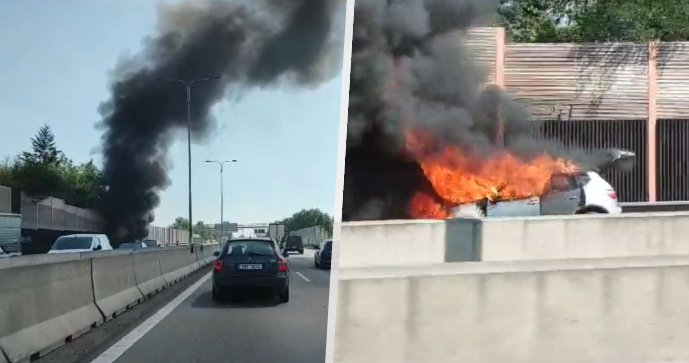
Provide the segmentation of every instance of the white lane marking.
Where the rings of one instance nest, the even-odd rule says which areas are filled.
[[[299,272],[296,272],[297,276],[298,275],[307,282],[311,282],[312,281],[305,276]]]
[[[211,271],[198,281],[153,315],[116,343],[109,348],[90,363],[112,363],[121,356],[148,332],[161,321],[211,277]]]

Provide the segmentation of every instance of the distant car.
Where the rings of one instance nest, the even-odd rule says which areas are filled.
[[[15,257],[20,256],[22,255],[21,248],[21,244],[19,243],[16,243],[12,244],[0,244],[0,258],[7,257]]]
[[[304,247],[301,236],[287,236],[284,243],[283,250],[283,254],[287,255],[290,252],[296,252],[303,256],[304,251]]]
[[[118,248],[118,250],[139,250],[149,248],[145,242],[127,242],[125,243],[121,243]]]
[[[314,255],[314,266],[317,268],[331,268],[332,246],[332,240],[326,240],[318,247]]]
[[[0,245],[0,258],[6,258],[13,257],[21,255],[22,254],[18,253],[10,252],[8,248],[8,250],[6,250],[6,246],[2,245]]]
[[[59,237],[54,243],[48,253],[49,254],[73,253],[87,252],[105,250],[111,250],[113,249],[107,236],[103,234],[74,234],[72,235],[67,235]]]
[[[162,247],[163,244],[154,239],[145,239],[142,241],[148,248]]]
[[[285,303],[289,301],[289,271],[287,260],[280,254],[279,249],[275,241],[269,238],[242,238],[228,240],[219,252],[214,252],[216,259],[213,265],[212,282],[212,300],[219,301],[229,294],[235,292],[248,289],[266,289],[277,295],[280,302]]]

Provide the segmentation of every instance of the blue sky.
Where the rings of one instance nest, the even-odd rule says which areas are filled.
[[[11,156],[30,148],[30,139],[43,123],[52,126],[59,147],[74,161],[83,162],[92,158],[100,165],[102,159],[98,150],[101,134],[94,126],[100,119],[97,109],[99,104],[108,98],[108,76],[122,53],[137,53],[144,37],[154,33],[158,1],[132,0],[0,0],[0,140],[0,157]],[[246,223],[271,221],[288,216],[302,208],[319,208],[333,215],[341,80],[339,76],[315,90],[305,91],[284,88],[267,91],[252,91],[237,101],[228,101],[217,105],[212,112],[220,126],[212,138],[201,144],[192,144],[193,172],[194,219],[212,223],[219,221],[219,173],[217,165],[204,164],[205,159],[238,159],[239,163],[227,165],[225,172],[225,219]],[[186,147],[184,132],[179,137],[170,151],[172,185],[162,194],[162,204],[156,211],[156,225],[168,225],[176,216],[187,216]]]

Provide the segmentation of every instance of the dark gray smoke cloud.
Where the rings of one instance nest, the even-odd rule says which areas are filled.
[[[170,165],[167,155],[170,144],[187,127],[186,90],[182,84],[161,82],[160,78],[191,79],[213,76],[222,76],[221,80],[206,82],[192,88],[192,133],[195,140],[203,140],[215,126],[209,114],[212,106],[223,99],[228,90],[235,94],[248,88],[281,85],[297,87],[314,87],[336,76],[340,68],[344,26],[344,0],[254,0],[250,1],[191,0],[160,8],[158,34],[145,40],[141,54],[121,60],[113,73],[110,100],[101,105],[103,135],[104,171],[109,189],[101,209],[108,224],[109,233],[117,241],[146,237],[148,224],[153,220],[152,212],[159,203],[159,193],[171,183],[168,177]]]
[[[409,198],[416,191],[425,190],[433,194],[418,166],[405,152],[403,133],[404,128],[419,126],[432,133],[440,146],[450,144],[483,158],[501,149],[495,142],[498,126],[498,103],[505,122],[504,146],[516,154],[527,158],[546,152],[556,157],[566,157],[589,167],[601,161],[597,154],[565,148],[559,142],[536,140],[532,135],[531,117],[526,110],[498,89],[482,87],[487,77],[487,70],[473,63],[473,54],[463,43],[468,27],[485,25],[485,21],[492,20],[500,0],[357,0],[355,7],[347,150],[343,214],[344,220],[391,218],[405,218]]]

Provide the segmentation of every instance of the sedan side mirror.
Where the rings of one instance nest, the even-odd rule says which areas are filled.
[[[220,255],[219,251],[214,251],[213,254],[213,256],[218,257]]]

